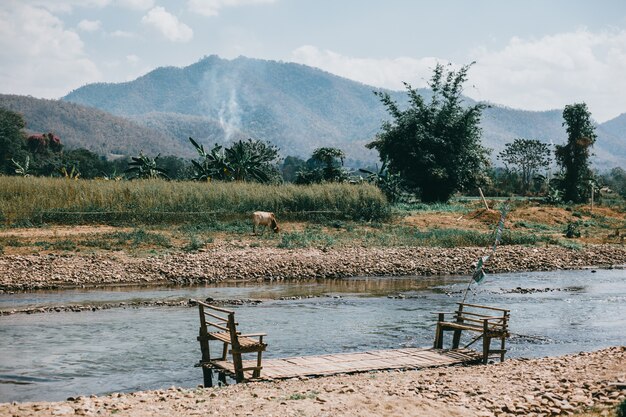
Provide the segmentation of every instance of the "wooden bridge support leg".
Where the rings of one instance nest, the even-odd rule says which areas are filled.
[[[233,361],[235,373],[235,378],[238,383],[243,382],[244,378],[243,366],[242,361],[242,356],[240,352],[232,351]]]
[[[444,315],[443,313],[439,313],[438,318],[438,322],[436,328],[436,332],[435,339],[433,347],[436,349],[442,349],[443,347],[443,328],[441,324],[440,323],[444,321]]]
[[[461,336],[461,331],[459,328],[458,330],[454,330],[452,346],[452,349],[458,349],[459,347]],[[456,322],[460,324],[463,324],[462,312],[463,312],[463,304],[459,304],[459,307],[457,313],[457,318]]]
[[[205,388],[212,387],[213,387],[213,375],[212,369],[206,366],[202,366],[203,376],[203,384]]]
[[[505,354],[506,349],[505,348],[506,337],[504,335],[501,339],[501,362],[505,361],[504,360]]]
[[[489,354],[490,348],[491,338],[489,335],[489,323],[487,319],[486,318],[483,322],[483,362],[484,364],[488,363]]]

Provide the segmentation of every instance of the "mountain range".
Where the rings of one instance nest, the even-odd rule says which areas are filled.
[[[353,163],[373,163],[378,154],[365,148],[365,144],[372,140],[389,115],[373,91],[378,89],[305,65],[240,57],[232,60],[209,56],[187,67],[160,67],[130,82],[89,84],[74,90],[59,101],[0,95],[0,106],[23,112],[29,129],[36,131],[53,131],[64,139],[67,146],[81,146],[103,154],[135,154],[139,151],[194,157],[194,150],[187,140],[190,136],[206,145],[229,143],[238,139],[250,137],[269,141],[278,146],[283,156],[292,155],[308,158],[315,148],[329,146],[342,148]],[[562,123],[562,110],[538,111],[524,111],[492,104],[482,113],[483,145],[493,150],[492,159],[509,142],[518,137],[537,139],[547,143],[559,144],[566,142],[566,133]],[[601,169],[626,165],[626,113],[597,126],[598,138],[594,147],[594,165]],[[387,91],[401,106],[406,105],[406,93],[401,91]],[[428,97],[429,90],[419,90]]]

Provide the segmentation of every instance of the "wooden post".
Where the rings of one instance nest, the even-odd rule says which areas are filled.
[[[478,189],[481,197],[486,209],[487,210],[489,211],[490,209],[485,198],[481,188],[479,187]]]
[[[253,378],[259,378],[260,376],[262,360],[262,350],[259,350],[257,356],[257,367],[258,368],[253,371]],[[259,336],[259,343],[263,344],[263,336]]]
[[[461,333],[461,329],[455,329],[454,332],[453,336],[452,349],[458,349],[460,343]],[[459,304],[458,310],[456,314],[457,314],[457,317],[456,322],[462,324],[463,322],[462,314],[463,308],[463,304]]]
[[[491,338],[489,335],[489,324],[488,319],[484,319],[483,322],[483,362],[485,365],[488,361],[490,346]]]
[[[590,184],[591,190],[591,207],[590,211],[593,212],[594,204],[594,188],[593,183]]]
[[[234,317],[234,313],[228,313],[228,327],[230,331],[231,341],[231,349],[236,380],[238,383],[243,382],[244,378],[241,349],[238,339]]]
[[[198,304],[199,308],[200,321],[201,325],[200,326],[198,340],[201,346],[201,352],[202,356],[201,361],[201,365],[203,373],[203,382],[205,387],[213,387],[212,376],[212,369],[207,366],[211,360],[210,355],[210,351],[208,335],[205,316],[204,311],[204,307],[200,304]]]
[[[444,321],[444,313],[438,313],[438,320],[436,328],[436,332],[435,339],[433,347],[437,349],[442,349],[443,347],[443,329],[440,323]]]

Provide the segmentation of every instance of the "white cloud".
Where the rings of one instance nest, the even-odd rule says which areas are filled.
[[[193,32],[191,28],[185,24],[179,21],[177,17],[168,12],[161,6],[152,8],[142,19],[142,23],[151,26],[157,30],[166,38],[171,41],[178,42],[189,42],[193,37]]]
[[[403,82],[408,82],[414,87],[424,87],[438,61],[446,64],[445,60],[429,57],[419,59],[404,57],[389,59],[358,58],[344,56],[329,50],[321,50],[314,46],[307,45],[298,48],[292,52],[291,61],[319,68],[335,74],[370,85],[378,87],[398,90],[404,88]]]
[[[48,98],[57,98],[68,93],[71,88],[76,88],[84,84],[101,80],[102,76],[95,64],[85,55],[83,43],[78,34],[73,31],[65,29],[62,21],[44,9],[17,2],[10,1],[0,5],[0,84],[4,93],[19,94],[28,94]]]
[[[86,20],[81,20],[78,25],[78,28],[83,31],[88,32],[93,32],[99,30],[102,26],[100,21],[98,20],[88,20],[84,19]]]
[[[154,0],[117,0],[116,4],[122,7],[135,10],[146,10],[151,9],[154,5]]]
[[[586,102],[594,118],[602,122],[626,112],[626,57],[626,30],[614,30],[595,33],[582,29],[574,32],[558,34],[537,39],[512,38],[506,47],[498,50],[479,48],[472,52],[467,62],[478,61],[469,71],[465,94],[475,99],[527,110],[544,110],[558,108],[577,102]],[[291,52],[291,60],[304,64],[320,68],[338,75],[378,87],[393,89],[403,89],[403,81],[409,82],[415,87],[425,87],[436,63],[447,63],[445,59],[429,57],[420,59],[405,57],[390,59],[355,58],[310,46],[303,46]]]
[[[189,0],[187,4],[189,9],[193,12],[206,16],[217,16],[222,8],[258,4],[271,4],[276,2],[276,0]]]
[[[116,30],[116,31],[110,33],[110,36],[114,37],[123,38],[133,38],[137,35],[135,33],[120,30]]]
[[[133,65],[137,64],[140,60],[140,59],[137,55],[131,54],[129,55],[127,55],[126,58],[127,62]]]
[[[101,8],[110,4],[112,0],[24,0],[20,3],[23,5],[29,5],[38,8],[42,8],[54,13],[71,13],[75,6],[84,7],[90,7]]]
[[[494,51],[483,48],[476,50],[473,57],[477,62],[476,66],[471,70],[469,76],[477,88],[466,92],[473,98],[486,100],[513,107],[534,110],[542,110],[561,107],[576,102],[586,102],[595,120],[604,121],[626,111],[626,76],[626,30],[595,33],[582,29],[575,32],[558,34],[537,39],[528,39],[513,38],[504,49]]]

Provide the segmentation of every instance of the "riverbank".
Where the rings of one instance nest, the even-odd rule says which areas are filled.
[[[611,415],[610,411],[626,399],[626,347],[622,346],[559,357],[534,359],[513,359],[497,364],[405,371],[379,372],[318,378],[242,384],[213,388],[200,388],[191,390],[176,388],[164,390],[72,398],[64,402],[0,403],[0,416],[86,415],[140,417],[162,415],[191,416],[195,415],[342,416],[346,415],[373,416],[389,415],[400,416],[426,415],[431,416],[545,416],[566,415],[591,410],[602,415]]]
[[[0,255],[0,292],[28,291],[32,290],[129,285],[182,285],[245,281],[281,281],[360,276],[385,276],[470,274],[478,258],[487,254],[490,249],[473,247],[453,248],[411,247],[374,248],[370,247],[284,249],[273,247],[259,247],[234,243],[213,244],[198,253],[179,253],[149,256],[132,256],[124,252],[85,254],[75,253],[36,255]],[[626,264],[626,246],[611,244],[589,245],[574,249],[555,245],[537,246],[512,245],[499,247],[496,255],[486,267],[487,272],[496,273],[522,271],[536,271],[598,267],[606,268],[621,267]]]

